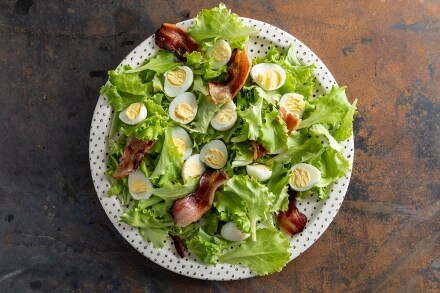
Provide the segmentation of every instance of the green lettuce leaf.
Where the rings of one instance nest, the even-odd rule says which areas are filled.
[[[122,67],[117,71],[109,71],[109,81],[113,86],[117,88],[118,92],[134,95],[142,96],[146,93],[147,89],[147,85],[143,83],[141,79],[138,74],[134,73],[127,73],[132,68],[127,65]]]
[[[233,193],[244,201],[247,209],[246,214],[249,219],[250,225],[250,231],[252,235],[252,240],[256,242],[257,238],[256,232],[257,230],[257,222],[260,220],[269,222],[271,218],[271,206],[275,196],[266,186],[257,181],[257,180],[246,175],[236,175],[229,179],[223,187],[223,191]]]
[[[147,70],[150,70],[160,74],[160,73],[164,73],[178,66],[183,65],[183,63],[177,61],[176,56],[173,52],[166,50],[160,49],[156,56],[146,61],[145,64],[138,68],[134,69],[130,69],[125,72],[130,73],[136,73]]]
[[[275,199],[271,208],[273,212],[284,211],[288,209],[288,205],[289,201],[288,199],[289,195],[287,191],[288,191],[288,185],[290,178],[290,171],[286,168],[285,168],[283,164],[279,162],[275,162],[272,166],[272,175],[266,184],[269,190],[275,195]]]
[[[326,127],[324,125],[320,124],[314,124],[316,125],[312,125],[309,129],[309,133],[312,135],[320,136],[321,139],[322,135],[326,140],[329,146],[337,151],[341,151],[343,148],[330,133]]]
[[[288,241],[280,231],[264,229],[256,230],[258,241],[251,241],[248,239],[245,244],[241,243],[231,250],[219,257],[219,262],[233,264],[241,264],[250,268],[254,272],[260,275],[266,275],[271,273],[278,272],[289,262],[290,258],[289,250],[290,246]]]
[[[170,200],[174,200],[191,193],[194,192],[198,185],[199,180],[195,178],[191,178],[184,184],[179,183],[171,184],[165,184],[165,186],[161,188],[153,188],[152,190],[152,194],[163,199]]]
[[[329,185],[345,175],[349,171],[350,167],[348,160],[344,157],[342,153],[335,150],[331,148],[327,148],[322,154],[319,158],[316,158],[310,162],[321,171],[321,178],[316,187],[325,187]]]
[[[353,127],[353,121],[356,110],[357,99],[356,99],[351,106],[344,117],[339,127],[333,134],[334,138],[338,141],[342,141],[348,139],[352,135]]]
[[[182,155],[178,151],[177,147],[174,145],[172,131],[172,127],[168,127],[165,131],[164,141],[161,154],[159,160],[153,173],[150,177],[150,179],[153,179],[157,185],[162,187],[166,184],[174,181],[179,178],[182,166]]]
[[[195,20],[196,21],[195,25],[188,30],[190,36],[194,38],[197,43],[201,44],[204,42],[211,42],[216,39],[226,39],[232,48],[242,48],[250,36],[257,35],[258,31],[254,28],[248,27],[239,19],[238,15],[231,13],[222,2],[218,7],[215,7],[209,10],[203,9],[197,16]]]
[[[308,116],[304,115],[301,123],[298,129],[309,127],[314,124],[329,124],[334,126],[342,121],[346,116],[352,107],[347,98],[344,87],[333,86],[330,92],[310,102],[315,108]]]
[[[208,234],[202,229],[198,229],[197,234],[192,237],[188,240],[185,243],[189,252],[197,256],[201,260],[206,263],[215,264],[218,260],[218,258],[221,254],[223,249],[224,249],[227,242],[219,238],[212,236]]]
[[[123,123],[121,127],[121,132],[127,136],[134,136],[139,139],[144,140],[156,140],[163,135],[169,124],[169,122],[166,116],[155,115],[147,117],[143,122],[136,125],[130,125]]]
[[[145,240],[152,242],[154,247],[159,248],[163,247],[164,241],[168,235],[168,229],[174,224],[171,217],[168,212],[164,216],[157,212],[157,210],[151,208],[141,208],[136,204],[131,208],[126,210],[121,216],[119,220],[133,227],[140,228],[141,235],[143,236]]]
[[[266,164],[272,165],[271,164],[276,161],[281,162],[285,164],[289,163],[294,164],[307,161],[314,157],[322,148],[322,144],[320,140],[315,137],[311,137],[301,145],[294,147],[292,147],[270,159],[266,160]]]

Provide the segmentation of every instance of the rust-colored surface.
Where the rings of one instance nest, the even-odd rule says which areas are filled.
[[[88,167],[88,132],[100,85],[106,81],[106,71],[115,67],[124,56],[165,22],[174,23],[194,16],[201,9],[217,5],[218,1],[58,1],[6,0],[0,2],[0,133],[2,138],[0,151],[0,292],[48,292],[399,292],[439,292],[440,268],[440,1],[399,1],[224,1],[232,10],[242,16],[260,19],[290,32],[310,47],[325,63],[341,85],[347,85],[350,100],[358,99],[359,114],[355,122],[355,166],[346,199],[331,226],[312,247],[292,262],[280,273],[271,276],[230,282],[215,282],[195,280],[172,273],[151,262],[136,251],[117,233],[100,206],[93,188]]]

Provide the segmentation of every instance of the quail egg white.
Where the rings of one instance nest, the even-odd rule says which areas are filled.
[[[232,102],[234,101],[229,101],[218,110],[215,114],[211,121],[211,126],[215,129],[220,131],[224,131],[229,129],[233,127],[237,120],[236,105]]]
[[[280,66],[276,64],[270,63],[261,63],[252,67],[251,72],[251,76],[254,82],[255,82],[262,88],[267,91],[275,90],[283,86],[285,82],[286,78],[286,73],[284,69]]]
[[[281,97],[279,105],[287,110],[288,112],[301,118],[304,111],[305,105],[305,101],[303,95],[296,93],[287,93]]]
[[[147,116],[147,110],[145,106],[142,102],[131,103],[127,108],[120,112],[119,117],[120,120],[125,123],[131,125],[135,125],[139,123],[144,120]]]
[[[178,151],[182,156],[182,160],[186,160],[187,159],[191,156],[192,152],[192,143],[190,138],[188,134],[183,128],[179,127],[173,127],[172,130],[172,136],[174,145],[177,147]]]
[[[186,92],[179,95],[172,100],[169,106],[169,114],[171,119],[182,124],[186,124],[192,121],[195,117],[197,113],[197,107],[198,107],[196,98],[194,94],[190,92]]]
[[[289,181],[291,188],[297,191],[305,191],[310,189],[317,184],[321,177],[321,173],[319,169],[309,164],[305,163],[300,163],[292,166],[291,170],[292,174]]]
[[[272,172],[268,166],[261,164],[253,164],[251,165],[247,165],[246,168],[247,174],[252,177],[262,182],[267,180],[272,176]]]
[[[208,51],[208,55],[212,57],[213,59],[213,66],[215,69],[219,68],[224,65],[230,60],[232,52],[230,45],[225,40],[221,39],[220,39],[215,42],[215,43]]]
[[[205,172],[206,168],[204,164],[200,161],[200,157],[199,153],[194,155],[190,156],[184,163],[182,167],[182,177],[185,182],[189,179],[192,178],[197,178],[199,177]]]
[[[182,93],[186,92],[191,86],[193,82],[193,73],[191,69],[187,66],[177,66],[177,67],[165,73],[164,90],[165,94],[170,97],[175,97]]]
[[[204,145],[200,152],[200,160],[210,167],[214,169],[219,169],[223,168],[226,164],[228,159],[228,154],[226,146],[221,140],[213,140],[205,145]]]
[[[144,199],[148,199],[152,194],[151,192],[153,187],[150,181],[141,171],[138,170],[133,172],[128,175],[128,184],[129,192],[134,199],[139,200]]]
[[[246,239],[251,235],[243,232],[237,228],[234,222],[228,222],[222,226],[220,233],[223,238],[230,241],[241,241]]]

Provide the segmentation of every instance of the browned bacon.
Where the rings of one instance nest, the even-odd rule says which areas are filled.
[[[198,51],[199,47],[197,43],[190,37],[188,33],[173,24],[165,23],[155,32],[155,41],[157,46],[163,49],[175,52],[180,59],[184,59],[184,55],[186,52],[190,53],[194,51]]]
[[[215,171],[211,169],[207,169],[201,177],[196,191],[185,197],[176,200],[172,205],[171,212],[176,226],[180,227],[184,227],[200,219],[211,207],[217,189],[228,180],[228,176],[226,172],[222,171]]]
[[[256,160],[262,157],[268,153],[268,150],[260,143],[256,141],[252,140],[250,140],[251,146],[252,144],[254,154],[253,155],[253,159]]]
[[[233,99],[237,93],[238,93],[245,83],[250,71],[251,67],[251,62],[247,54],[246,50],[242,50],[234,49],[230,60],[227,65],[228,78],[225,83],[215,82],[208,82],[208,87],[210,96],[212,101],[216,104],[220,102],[226,102]]]
[[[138,169],[140,163],[149,149],[154,145],[155,141],[149,140],[151,141],[145,141],[132,137],[127,140],[124,152],[119,161],[119,165],[115,171],[112,175],[113,178],[118,179],[122,179],[130,173]]]
[[[297,116],[290,113],[283,107],[282,106],[279,110],[280,115],[281,117],[285,122],[287,126],[288,131],[288,135],[289,135],[298,128],[302,120]]]
[[[181,258],[183,258],[185,257],[184,246],[182,240],[179,236],[170,234],[169,235],[172,239],[177,253],[178,253]]]
[[[304,229],[307,222],[307,217],[302,213],[298,209],[295,204],[296,192],[290,192],[288,210],[286,211],[282,211],[278,214],[277,218],[281,229],[286,233],[292,236],[300,232]]]

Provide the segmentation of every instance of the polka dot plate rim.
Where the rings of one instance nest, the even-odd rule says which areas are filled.
[[[91,125],[89,143],[89,156],[92,179],[100,202],[110,220],[117,230],[133,247],[150,260],[171,271],[193,278],[209,280],[236,280],[258,276],[249,269],[240,265],[221,264],[209,265],[198,261],[196,257],[187,253],[186,258],[180,258],[175,250],[171,239],[167,240],[163,248],[159,249],[154,248],[151,243],[144,240],[137,229],[118,221],[119,216],[123,213],[124,208],[115,197],[108,197],[106,192],[110,187],[110,183],[105,175],[107,156],[107,143],[113,112],[105,96],[100,96],[95,109]],[[347,140],[341,143],[344,148],[343,153],[350,163],[350,171],[333,185],[330,191],[330,199],[318,202],[316,197],[310,197],[297,202],[298,209],[307,215],[308,221],[305,229],[300,233],[290,238],[291,247],[289,251],[291,256],[290,262],[310,247],[326,230],[338,212],[346,194],[351,175],[351,168],[353,164],[354,144],[353,135]],[[332,86],[337,84],[333,76],[322,61],[304,44],[292,35],[279,28],[264,22],[249,18],[241,18],[246,25],[252,26],[259,30],[259,34],[249,39],[247,46],[250,57],[264,56],[271,44],[282,50],[287,50],[291,44],[296,48],[296,54],[299,61],[303,64],[308,65],[313,63],[316,67],[314,75],[317,84],[313,94],[317,97],[330,90]],[[137,67],[157,53],[158,48],[155,44],[153,34],[129,53],[118,66],[127,65]],[[194,24],[194,19],[178,22],[177,26],[186,29]]]

